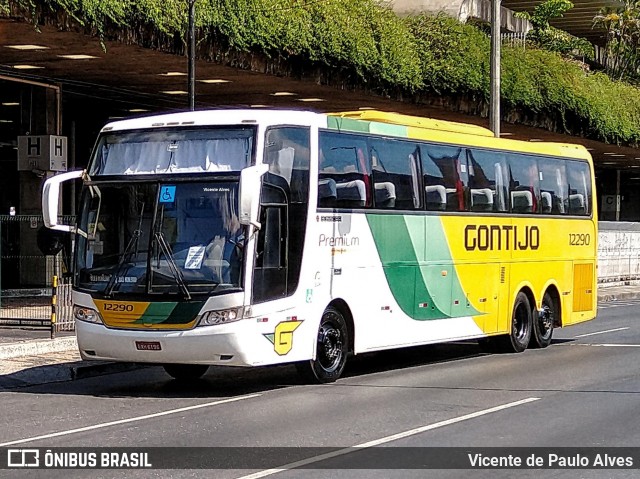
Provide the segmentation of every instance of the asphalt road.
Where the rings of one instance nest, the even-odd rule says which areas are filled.
[[[462,470],[388,469],[376,470],[340,469],[361,458],[359,464],[375,464],[374,456],[341,448],[372,445],[403,448],[400,453],[392,452],[390,460],[403,460],[417,450],[438,456],[443,453],[434,447],[489,448],[525,448],[518,451],[547,454],[549,447],[563,455],[566,447],[640,447],[640,322],[637,314],[640,302],[606,302],[595,321],[555,331],[553,344],[547,349],[508,355],[486,355],[473,342],[423,347],[353,357],[342,380],[330,385],[304,385],[290,366],[244,370],[212,369],[203,380],[187,387],[172,380],[159,368],[151,367],[131,372],[33,387],[0,393],[0,447],[186,447],[243,447],[230,454],[244,454],[252,469],[216,470],[89,470],[27,471],[31,477],[213,477],[217,478],[264,477],[284,478],[303,477],[515,477],[637,477],[636,471],[628,469],[504,469]],[[270,450],[249,448],[289,447],[328,448],[302,450],[311,467],[336,468],[277,471],[266,470],[298,460],[296,449]],[[0,471],[1,477],[25,477],[26,471]],[[320,455],[330,451],[335,457],[320,461]],[[262,454],[272,455],[263,461],[255,459]],[[640,467],[640,451],[633,466]]]

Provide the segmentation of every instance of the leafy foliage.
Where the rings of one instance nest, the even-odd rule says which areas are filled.
[[[236,52],[254,52],[279,60],[338,73],[353,82],[383,91],[397,91],[406,95],[425,93],[461,97],[479,105],[485,104],[489,97],[489,62],[490,42],[486,33],[471,25],[463,25],[451,17],[423,15],[400,18],[387,5],[376,0],[196,0],[197,34],[204,55],[212,45],[218,55]],[[640,90],[628,84],[613,80],[605,74],[585,71],[580,63],[567,60],[557,53],[536,48],[502,48],[502,100],[511,111],[528,112],[560,120],[565,131],[615,143],[640,144]],[[108,36],[117,31],[140,44],[148,44],[143,35],[165,36],[167,45],[179,46],[187,27],[188,0],[0,0],[0,12],[9,10],[29,18],[62,22],[60,15],[69,15],[98,34]]]
[[[594,18],[594,24],[605,28],[607,35],[604,63],[609,73],[615,78],[629,78],[637,81],[640,75],[640,2],[625,0],[620,8],[605,8]]]
[[[549,22],[551,19],[561,17],[568,11],[574,8],[574,4],[568,0],[548,0],[537,5],[532,12],[522,11],[515,14],[516,17],[525,19],[529,21],[533,28],[529,35],[529,39],[542,48],[547,50],[561,53],[567,55],[576,53],[580,56],[592,59],[594,58],[594,48],[587,40],[576,37],[566,32],[551,26]]]

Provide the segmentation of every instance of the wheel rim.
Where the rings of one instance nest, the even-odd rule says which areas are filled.
[[[338,325],[333,318],[327,318],[321,325],[319,329],[317,349],[317,360],[322,369],[328,372],[333,372],[339,368],[344,354],[343,347],[343,335]]]
[[[550,335],[553,328],[554,320],[554,313],[552,307],[545,301],[543,304],[542,310],[540,311],[538,321],[539,325],[540,335],[544,340]]]
[[[514,312],[513,325],[513,337],[519,342],[523,342],[526,338],[528,332],[527,329],[529,314],[527,307],[524,303],[520,303],[517,307]]]

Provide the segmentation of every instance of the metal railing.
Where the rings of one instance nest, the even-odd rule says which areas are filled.
[[[44,227],[41,215],[0,215],[0,326],[18,326],[50,329],[53,337],[57,331],[74,331],[74,322],[72,312],[71,287],[71,278],[60,277],[64,270],[61,255],[53,256],[42,255],[38,247],[38,232]],[[73,224],[74,216],[60,216],[60,222],[64,224]]]
[[[525,48],[526,46],[528,32],[507,32],[501,34],[501,44],[506,45],[513,47],[520,47]]]

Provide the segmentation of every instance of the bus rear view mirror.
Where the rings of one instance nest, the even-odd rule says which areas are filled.
[[[242,170],[240,179],[239,196],[239,220],[241,225],[252,225],[260,229],[260,224],[258,221],[258,214],[260,194],[261,178],[268,170],[268,165],[264,164],[261,164],[249,167]]]
[[[43,189],[42,199],[43,219],[46,227],[55,230],[69,232],[74,231],[74,226],[62,225],[58,224],[58,209],[61,186],[63,182],[75,179],[82,178],[84,171],[79,170],[56,175],[46,180]]]

